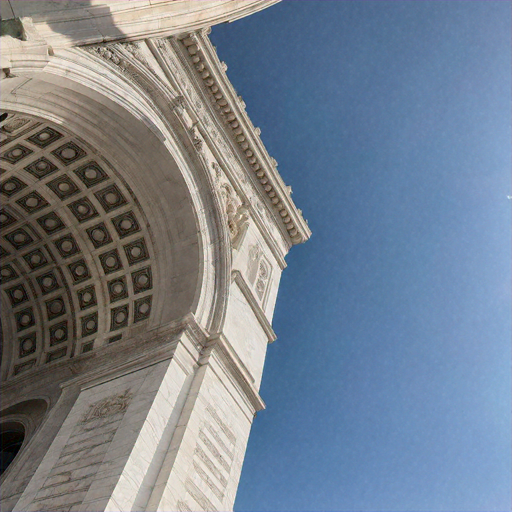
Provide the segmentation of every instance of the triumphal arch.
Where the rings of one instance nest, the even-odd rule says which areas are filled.
[[[236,19],[271,5],[274,1],[177,1],[161,0],[89,1],[59,2],[2,2],[1,155],[1,400],[2,468],[1,511],[223,511],[232,509],[252,420],[264,404],[258,392],[267,345],[275,339],[271,321],[285,256],[293,245],[304,242],[311,234],[285,185],[245,110],[245,104],[232,87],[208,37],[208,26]]]

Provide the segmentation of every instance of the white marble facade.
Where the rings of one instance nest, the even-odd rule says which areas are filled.
[[[1,168],[2,326],[2,435],[21,433],[22,447],[0,478],[2,511],[232,510],[254,413],[265,407],[259,391],[267,345],[275,339],[271,324],[284,258],[291,247],[308,239],[310,232],[259,137],[208,38],[208,25],[247,15],[275,2],[202,2],[163,1],[91,2],[2,2]]]

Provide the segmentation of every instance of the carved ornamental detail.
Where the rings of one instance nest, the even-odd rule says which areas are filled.
[[[204,44],[209,44],[201,40],[196,33],[192,33],[180,41],[185,49],[185,53],[211,95],[214,106],[226,125],[230,127],[234,140],[244,155],[247,162],[255,174],[263,189],[282,220],[293,243],[301,243],[309,237],[307,226],[301,224],[305,222],[301,217],[297,218],[288,205],[291,190],[285,187],[283,183],[278,183],[267,169],[271,167],[275,170],[277,163],[274,159],[266,154],[261,155],[258,149],[253,142],[254,137],[258,138],[261,131],[250,124],[252,134],[247,132],[242,125],[246,122],[240,117],[244,117],[245,104],[240,96],[235,99],[243,115],[238,115],[236,106],[231,104],[228,95],[222,91],[222,86],[205,56]],[[219,62],[219,70],[225,73],[225,67]]]
[[[267,286],[270,274],[270,268],[268,263],[262,258],[259,263],[257,280],[256,283],[256,291],[259,298],[261,300],[263,299]]]
[[[120,72],[124,75],[151,97],[154,91],[150,81],[144,74],[156,76],[143,55],[140,43],[114,43],[114,44],[91,46],[84,47],[84,50],[93,55],[98,56],[111,64]]]
[[[239,197],[227,179],[218,162],[212,162],[211,166],[214,172],[213,178],[215,189],[219,192],[223,206],[223,210],[226,215],[230,238],[235,249],[238,245],[249,224],[250,218],[249,208]]]
[[[114,395],[106,398],[90,406],[89,410],[84,417],[83,422],[99,419],[125,412],[126,411],[133,396],[128,388],[123,394]]]
[[[249,223],[249,210],[238,198],[229,184],[225,183],[220,186],[220,193],[223,200],[231,241],[235,244],[240,238],[242,234],[246,229]]]
[[[263,254],[263,252],[259,245],[252,245],[249,249],[249,256],[247,270],[247,279],[254,287],[256,294],[260,301],[264,299],[271,273],[271,266]]]

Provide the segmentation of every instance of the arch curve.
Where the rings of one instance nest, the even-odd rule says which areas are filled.
[[[2,238],[2,245],[13,261],[11,267],[13,278],[2,283],[5,296],[13,306],[14,316],[2,318],[4,344],[2,370],[3,379],[63,357],[69,357],[124,336],[128,339],[142,325],[145,332],[157,329],[192,312],[206,330],[220,325],[228,284],[219,275],[219,267],[227,277],[230,258],[223,241],[227,233],[219,233],[221,213],[206,170],[186,142],[191,138],[170,107],[154,106],[165,99],[155,85],[153,98],[100,60],[81,49],[61,50],[44,70],[3,81],[2,107],[9,115],[2,125],[2,136],[7,141],[2,152],[2,189],[8,201],[4,213],[6,223],[12,221]],[[29,255],[39,249],[44,260],[53,261],[53,289],[42,268],[32,268]],[[77,276],[74,266],[83,261],[91,284]],[[132,246],[145,255],[145,259],[132,263],[128,250]],[[32,241],[25,246],[19,235],[15,230],[22,230]],[[70,342],[57,348],[55,332]],[[92,310],[83,301],[84,295],[96,301]],[[92,206],[95,216],[87,217],[83,205]],[[108,270],[108,255],[117,260],[112,271]],[[144,282],[138,290],[135,272],[140,272]],[[59,189],[63,185],[76,191],[68,195]],[[56,309],[59,305],[71,318],[63,318]],[[42,162],[55,170],[45,175]],[[27,213],[27,222],[16,224]],[[68,259],[65,248],[73,252]]]
[[[35,433],[42,423],[48,410],[48,402],[42,398],[33,398],[25,400],[4,409],[0,413],[0,432],[2,448],[2,453],[6,448],[9,456],[7,460],[2,460],[1,482],[5,479],[7,472],[30,441]]]

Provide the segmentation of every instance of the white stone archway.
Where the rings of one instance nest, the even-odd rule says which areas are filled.
[[[30,437],[1,479],[3,510],[226,510],[232,508],[253,416],[265,406],[258,393],[267,343],[275,340],[271,321],[285,255],[291,246],[309,238],[310,231],[277,172],[277,163],[268,155],[224,71],[204,30],[175,37],[74,48],[53,48],[49,53],[46,44],[11,45],[7,57],[10,63],[2,81],[2,192],[3,302],[10,305],[3,313],[2,410],[14,411],[21,403],[48,403],[44,414],[35,414]]]
[[[2,93],[2,111],[8,114],[3,122],[2,175],[3,272],[2,277],[3,299],[12,307],[2,308],[3,344],[2,377],[6,385],[3,406],[18,402],[19,377],[31,380],[34,392],[47,394],[53,405],[62,398],[55,384],[69,380],[69,362],[94,351],[105,352],[118,359],[135,356],[140,337],[159,339],[184,322],[209,330],[223,321],[230,271],[229,237],[214,190],[196,153],[191,136],[180,124],[170,96],[167,111],[158,111],[133,85],[120,79],[100,56],[77,50],[62,50],[44,70],[6,81]],[[53,385],[44,389],[50,377]],[[73,60],[73,70],[66,65]]]
[[[229,273],[219,262],[229,265],[230,254],[226,252],[227,230],[223,234],[219,204],[202,163],[193,151],[187,151],[186,142],[191,136],[176,123],[176,115],[171,108],[167,113],[171,119],[166,119],[128,84],[122,82],[107,68],[101,68],[101,59],[82,52],[79,56],[63,51],[61,57],[55,58],[45,72],[5,81],[2,106],[9,116],[4,122],[5,143],[2,157],[7,176],[15,177],[4,186],[12,187],[17,180],[21,190],[4,191],[7,212],[14,207],[11,218],[32,222],[33,238],[40,237],[39,241],[19,245],[19,250],[7,239],[6,250],[14,259],[27,249],[45,245],[50,237],[62,266],[79,260],[90,261],[86,271],[88,275],[105,275],[105,262],[94,261],[89,250],[86,257],[80,251],[68,257],[54,241],[61,242],[63,232],[70,237],[53,208],[63,208],[81,243],[76,245],[95,250],[105,247],[104,258],[115,238],[143,240],[142,249],[154,266],[151,277],[156,283],[149,330],[166,325],[191,313],[208,330],[223,320],[215,317],[213,303],[225,297],[227,290],[215,289]],[[32,208],[23,203],[29,195],[39,194],[37,190],[44,191],[43,203]],[[109,207],[104,196],[110,188],[119,194],[120,206]],[[101,233],[85,233],[99,223],[105,228],[105,240],[111,240],[111,244],[91,238]],[[115,256],[127,271],[131,267],[124,243]],[[137,228],[132,234],[123,233],[119,223],[131,216]],[[57,73],[64,69],[62,62],[74,58],[75,75],[71,77],[67,68],[65,79]],[[87,204],[96,204],[93,213],[81,217],[77,209]],[[50,212],[55,218],[50,222],[59,222],[57,228],[47,229],[42,223]],[[67,162],[61,153],[67,148],[79,153]],[[88,170],[102,175],[101,181],[87,179],[84,174]],[[64,179],[71,190],[61,194],[56,184]],[[103,80],[96,90],[89,88],[99,74]],[[41,268],[28,266],[17,274]],[[108,295],[107,290],[97,290],[98,297]],[[50,136],[49,143],[37,139],[41,136]],[[36,166],[44,164],[49,168],[39,172]],[[123,219],[116,212],[132,213]],[[80,284],[89,281],[74,276]],[[106,271],[122,277],[120,271]],[[12,156],[15,151],[21,151],[20,157]],[[92,162],[91,169],[83,166]]]

